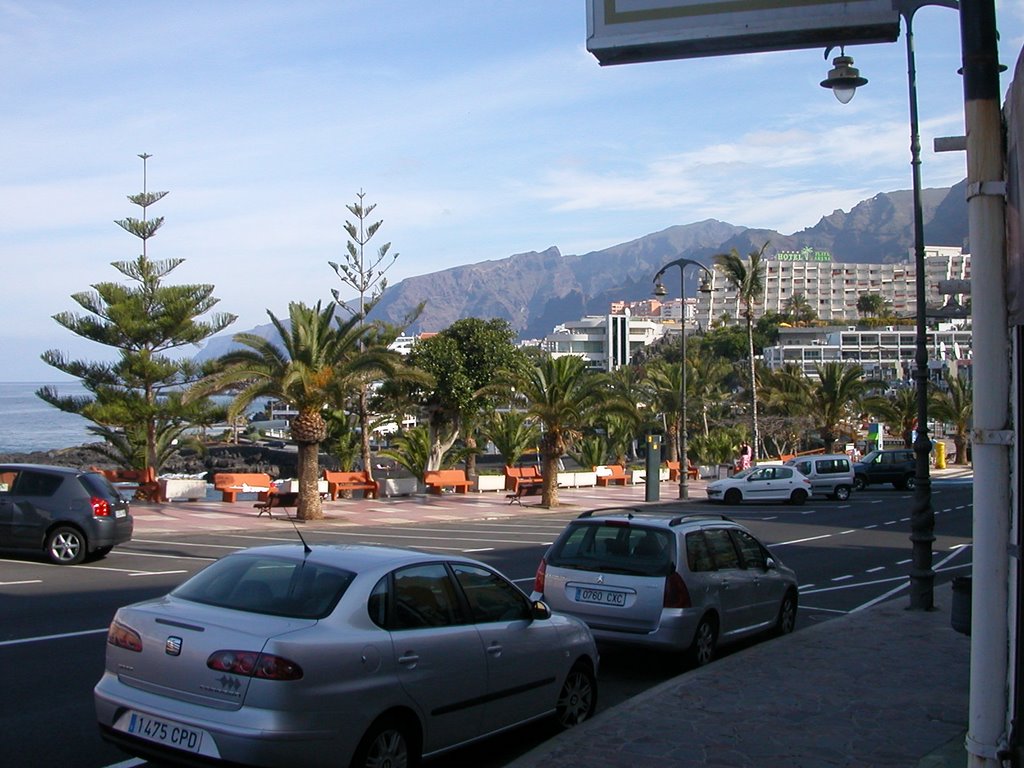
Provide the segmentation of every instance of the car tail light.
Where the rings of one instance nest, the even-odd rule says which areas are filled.
[[[543,594],[545,585],[546,571],[546,560],[542,558],[537,569],[535,576],[534,590],[536,593]]]
[[[107,640],[108,644],[121,648],[135,652],[142,652],[142,646],[141,636],[135,631],[116,621],[109,626]]]
[[[674,571],[666,577],[663,598],[663,607],[668,608],[689,608],[692,604],[688,590],[682,577],[678,572]]]
[[[255,652],[230,650],[221,650],[211,654],[207,661],[208,668],[219,671],[262,679],[286,681],[302,679],[304,673],[299,665],[283,657]]]
[[[90,498],[90,503],[95,517],[109,517],[112,513],[111,505],[106,499],[94,496]]]

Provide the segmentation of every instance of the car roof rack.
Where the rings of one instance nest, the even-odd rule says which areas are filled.
[[[639,509],[632,507],[614,507],[610,508],[603,508],[585,511],[578,515],[576,519],[589,518],[594,516],[613,515],[624,515],[631,519],[638,513],[640,513]]]
[[[735,522],[732,518],[724,514],[705,512],[692,513],[676,516],[669,521],[669,526],[676,526],[689,521],[702,519],[715,520],[721,520],[729,522]]]
[[[659,514],[659,510],[643,510],[633,507],[614,507],[583,511],[578,515],[577,519],[591,518],[597,516],[624,516],[631,520],[638,516],[654,516]],[[701,519],[716,520],[722,520],[730,522],[735,522],[728,515],[710,512],[695,512],[674,516],[668,520],[668,526],[676,526],[688,521]]]

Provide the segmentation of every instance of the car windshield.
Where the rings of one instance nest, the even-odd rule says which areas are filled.
[[[750,467],[752,468],[745,469],[735,473],[731,479],[742,479],[747,477],[755,471],[756,471],[757,467]]]
[[[875,450],[870,452],[861,458],[860,463],[865,464],[869,464],[875,461],[878,456],[880,455],[881,451]]]
[[[672,571],[674,551],[672,534],[666,530],[637,525],[621,521],[608,521],[603,523],[573,525],[556,543],[546,558],[550,566],[573,569],[648,576],[664,576]]]
[[[316,619],[322,618],[331,612],[354,578],[355,573],[303,560],[295,560],[263,555],[238,555],[227,557],[211,565],[171,592],[172,596],[194,602],[248,612],[297,618]]]

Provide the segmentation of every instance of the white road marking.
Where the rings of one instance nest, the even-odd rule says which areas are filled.
[[[11,640],[0,641],[0,647],[35,643],[53,640],[57,640],[89,635],[100,634],[105,634],[109,631],[107,627],[102,629],[86,630],[75,632],[41,636]]]
[[[22,585],[38,583],[42,583],[42,580],[36,579],[31,580],[14,581],[6,582],[0,582],[0,586],[7,586]]]

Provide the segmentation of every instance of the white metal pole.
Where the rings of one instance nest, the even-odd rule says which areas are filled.
[[[961,18],[967,147],[968,214],[970,247],[973,332],[973,428],[974,504],[970,702],[967,739],[968,763],[972,768],[995,768],[1002,764],[998,753],[1006,747],[1009,704],[1009,595],[1010,493],[1009,454],[1012,436],[1009,411],[1010,353],[1005,294],[1005,191],[994,0],[964,0],[961,4]]]

